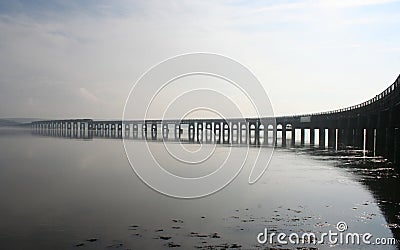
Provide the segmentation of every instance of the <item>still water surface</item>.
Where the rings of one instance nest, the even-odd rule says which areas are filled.
[[[319,233],[336,230],[336,222],[343,221],[347,223],[349,232],[368,232],[377,237],[398,237],[400,215],[398,187],[400,187],[399,172],[396,167],[377,158],[363,157],[362,153],[355,151],[340,151],[316,150],[308,148],[276,148],[268,169],[255,185],[248,185],[249,166],[245,166],[237,178],[225,188],[214,194],[203,198],[185,200],[165,196],[149,188],[134,173],[125,156],[122,141],[117,139],[103,139],[83,140],[34,135],[29,131],[1,129],[0,137],[0,249],[160,249],[174,247],[185,249],[202,248],[207,249],[236,248],[250,249],[279,248],[293,248],[297,246],[258,244],[256,236],[266,228],[271,232],[296,233],[310,232]],[[326,244],[314,246],[320,249],[365,249],[367,245],[333,246]],[[222,154],[229,148],[221,145],[216,147],[215,155]],[[371,246],[370,249],[396,249],[396,246]],[[256,154],[256,148],[250,148],[249,155]],[[137,141],[143,144],[143,150],[147,150],[144,142]],[[140,159],[141,153],[139,149],[136,153]],[[197,145],[185,145],[190,148]]]

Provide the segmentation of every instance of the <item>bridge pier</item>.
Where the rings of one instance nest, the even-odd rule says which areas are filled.
[[[376,154],[380,155],[384,155],[386,146],[386,128],[377,128],[376,131],[376,141],[375,148]]]
[[[361,149],[365,148],[364,147],[364,129],[356,128],[354,130],[354,134],[353,136],[354,140],[353,144],[356,148]]]
[[[396,164],[400,162],[400,130],[399,128],[395,128],[394,131],[394,151],[393,162]]]
[[[300,140],[301,142],[301,146],[304,146],[305,144],[305,129],[303,128],[301,128],[301,136]]]
[[[366,150],[371,151],[369,152],[374,152],[375,146],[375,129],[371,128],[367,128],[366,131],[366,140],[365,144]]]
[[[395,145],[395,130],[393,127],[389,127],[387,128],[386,129],[386,139],[385,150],[385,154],[389,160],[392,160],[394,155]]]
[[[157,140],[157,136],[158,132],[157,123],[152,123],[151,126],[151,136],[152,140]]]
[[[203,141],[203,122],[198,121],[197,124],[197,142],[202,143]]]
[[[282,124],[282,147],[286,147],[286,124]]]
[[[223,144],[229,144],[230,142],[230,127],[228,122],[223,122],[223,128],[222,132]]]
[[[319,131],[319,148],[325,148],[325,128],[320,128]]]
[[[347,133],[346,135],[346,129],[342,128],[339,128],[337,131],[337,147],[338,149],[342,149],[345,148],[347,143],[346,142]]]
[[[315,130],[314,128],[310,128],[310,145],[311,147],[315,145]]]
[[[239,132],[240,140],[240,144],[247,144],[248,132],[247,133],[248,129],[247,130],[248,125],[247,122],[242,122],[240,123],[239,124],[240,128]]]
[[[188,139],[190,142],[194,142],[195,136],[195,126],[194,122],[190,122],[188,125]]]
[[[167,123],[162,123],[162,135],[163,139],[168,140],[169,136],[169,126],[168,128],[169,124]]]
[[[206,122],[205,124],[206,128],[205,133],[205,139],[207,143],[213,142],[212,141],[213,134],[212,129],[212,123],[210,122]]]
[[[133,124],[133,130],[132,128],[133,132],[133,133],[132,135],[134,139],[137,139],[139,135],[139,133],[138,129],[139,125],[136,123]]]
[[[336,128],[329,128],[328,131],[328,147],[331,148],[336,148]]]
[[[231,124],[232,128],[232,132],[231,141],[232,144],[238,144],[239,142],[239,123],[237,122],[232,122]]]
[[[175,134],[174,132],[175,138],[175,140],[179,140],[181,137],[181,132],[182,132],[180,123],[175,123],[175,128],[174,130]]]
[[[142,125],[142,139],[147,139],[147,123],[144,122]]]
[[[292,124],[291,137],[291,145],[294,146],[295,146],[296,142],[295,144],[296,138],[296,131],[295,126],[294,128]]]
[[[214,142],[218,144],[222,143],[221,142],[221,124],[218,122],[214,122]]]

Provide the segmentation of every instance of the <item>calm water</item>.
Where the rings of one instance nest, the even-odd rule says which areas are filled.
[[[396,167],[377,158],[363,157],[362,152],[317,150],[304,148],[277,148],[267,171],[255,185],[249,185],[247,181],[250,169],[247,165],[236,179],[224,189],[213,195],[198,199],[184,200],[165,196],[149,188],[134,173],[125,156],[122,141],[117,139],[102,139],[84,140],[34,135],[29,131],[1,129],[0,137],[0,249],[155,249],[175,247],[182,249],[202,248],[207,249],[235,248],[256,249],[271,247],[278,248],[293,248],[297,246],[258,244],[256,237],[265,227],[272,232],[295,233],[310,232],[319,233],[336,230],[336,224],[340,221],[346,221],[349,232],[369,232],[375,237],[399,237],[400,201],[398,190],[400,186],[399,173]],[[314,246],[321,249],[365,249],[366,245],[342,245],[332,246],[327,244]],[[214,153],[223,155],[229,147],[217,146]],[[256,148],[250,148],[249,156],[256,154]],[[396,249],[396,246],[381,246],[382,249]],[[195,151],[197,145],[185,145]],[[143,145],[142,149],[146,150],[145,142],[135,142]],[[139,159],[142,153],[138,150],[136,154]],[[371,249],[380,248],[371,245]]]

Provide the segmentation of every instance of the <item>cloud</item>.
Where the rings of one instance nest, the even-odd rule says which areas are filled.
[[[333,8],[350,8],[363,6],[376,5],[381,5],[395,2],[399,2],[399,0],[345,0],[341,1],[335,0],[325,0],[318,2],[320,6],[321,6]]]
[[[398,30],[399,14],[392,6],[379,6],[395,2],[390,0],[340,1],[271,1],[241,2],[229,1],[117,1],[102,1],[92,5],[81,1],[57,1],[64,6],[55,5],[48,7],[45,2],[40,6],[23,6],[12,11],[0,11],[0,115],[27,116],[88,116],[95,118],[118,118],[121,114],[125,99],[133,83],[150,67],[169,57],[184,53],[202,51],[226,55],[243,63],[255,72],[269,93],[277,114],[287,114],[326,110],[352,104],[355,98],[363,99],[382,89],[398,74],[399,64],[397,48],[400,41]],[[350,83],[361,87],[355,92],[343,97],[340,90],[348,87]],[[329,95],[321,95],[331,86],[337,86],[338,92],[332,90]],[[378,48],[392,48],[397,53],[379,52]],[[33,98],[32,107],[24,105],[29,96]],[[381,7],[377,8],[353,8],[368,5]],[[312,100],[320,98],[317,105]],[[376,61],[380,61],[380,67],[376,67]],[[348,8],[343,11],[338,8]]]

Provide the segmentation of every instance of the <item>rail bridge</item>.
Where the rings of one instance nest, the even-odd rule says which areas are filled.
[[[289,144],[293,146],[297,144],[340,149],[349,148],[368,150],[395,162],[400,161],[400,76],[398,76],[394,83],[373,98],[354,106],[326,112],[290,116],[251,118],[204,119],[160,120],[107,120],[73,119],[36,121],[31,123],[33,131],[65,131],[88,136],[88,137],[99,134],[105,135],[110,134],[125,138],[152,140],[177,140],[195,143],[211,143],[265,145],[278,145],[285,146]]]

